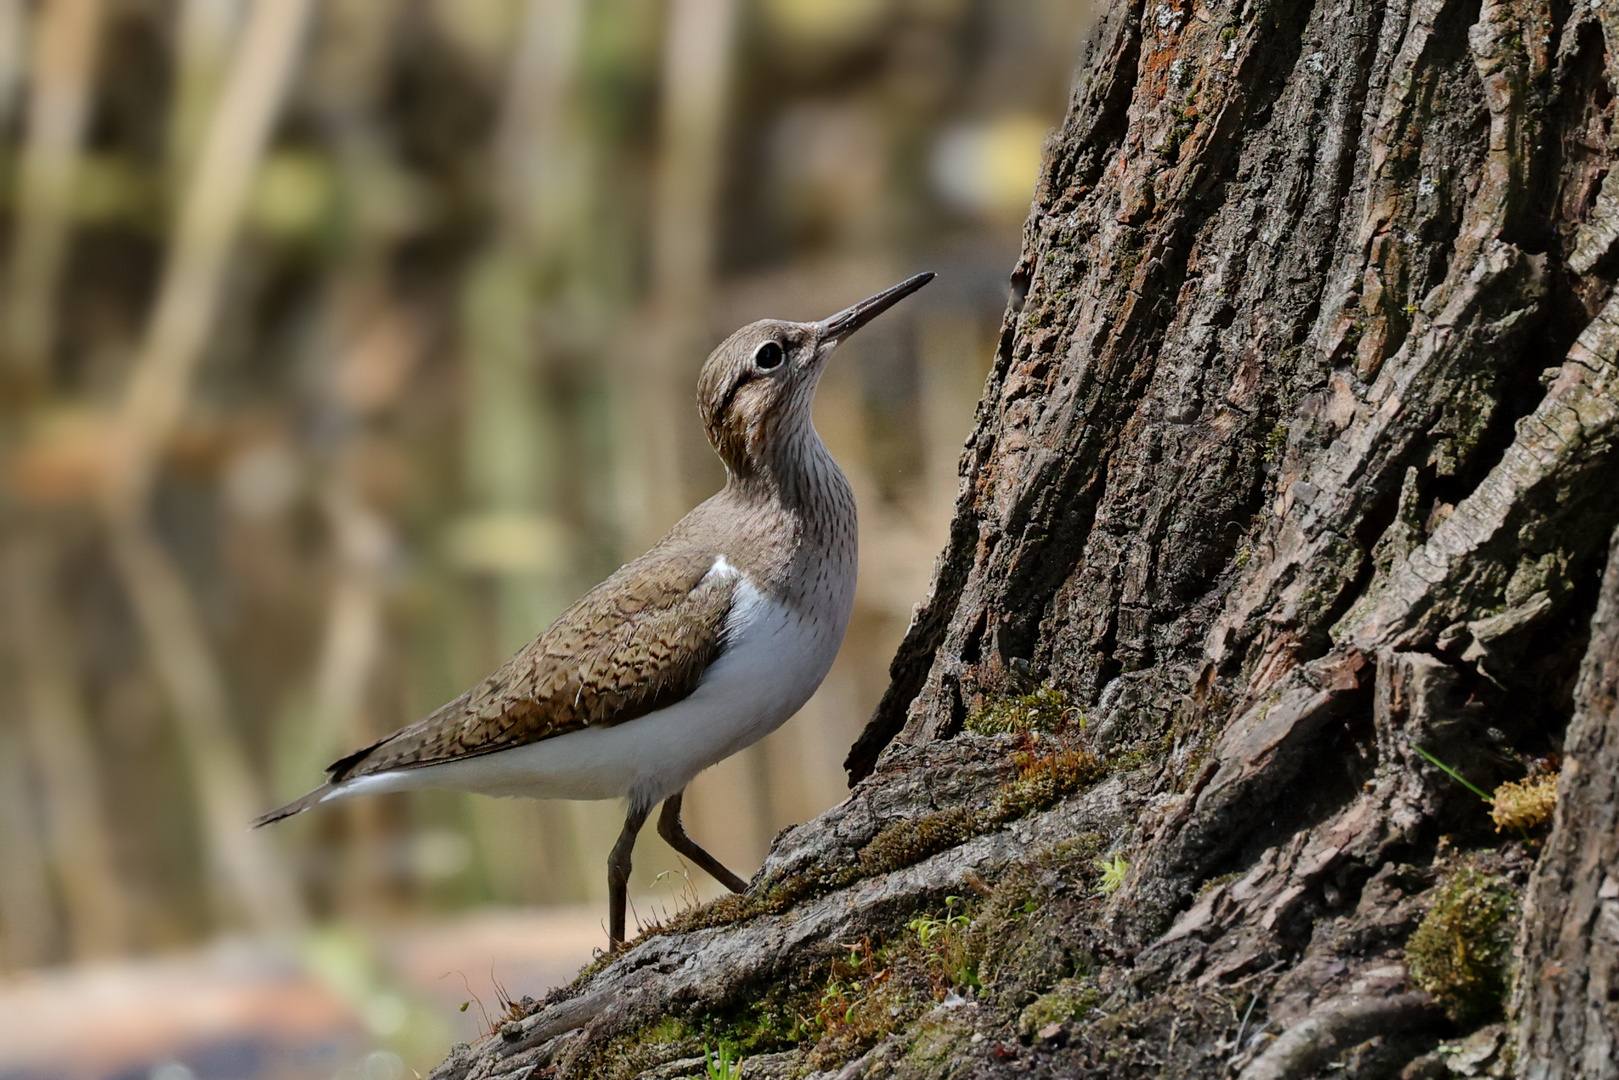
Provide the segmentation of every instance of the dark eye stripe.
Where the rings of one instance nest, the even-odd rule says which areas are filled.
[[[723,420],[727,416],[736,395],[742,387],[754,377],[752,371],[744,370],[726,391],[715,414],[718,419]]]

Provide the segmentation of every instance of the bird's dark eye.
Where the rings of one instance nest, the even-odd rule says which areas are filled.
[[[781,364],[784,358],[784,351],[781,345],[775,341],[768,341],[759,346],[755,354],[755,362],[757,367],[762,370],[769,370],[775,368]]]

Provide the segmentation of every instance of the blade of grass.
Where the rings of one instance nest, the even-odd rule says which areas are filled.
[[[1420,746],[1413,744],[1413,748],[1430,762],[1439,768],[1487,802],[1492,802],[1491,797],[1485,792],[1459,774],[1455,769],[1448,765]]]

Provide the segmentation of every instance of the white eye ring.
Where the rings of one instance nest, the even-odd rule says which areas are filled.
[[[776,368],[783,362],[785,355],[783,347],[774,340],[765,342],[759,346],[755,353],[754,360],[757,367],[761,370],[770,370]]]

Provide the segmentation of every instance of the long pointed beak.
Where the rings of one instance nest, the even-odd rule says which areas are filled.
[[[915,275],[818,323],[821,339],[839,341],[848,337],[899,301],[919,290],[936,276],[932,271]]]

